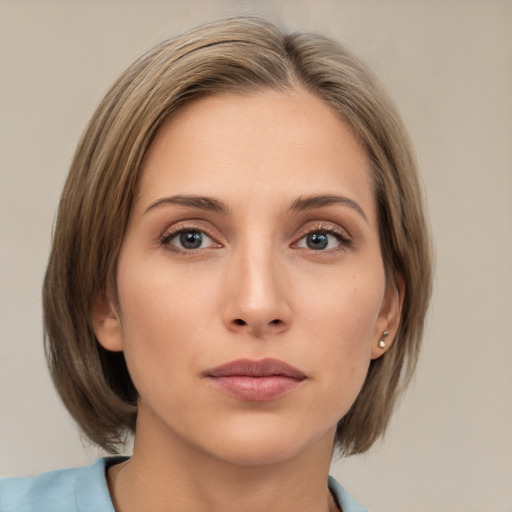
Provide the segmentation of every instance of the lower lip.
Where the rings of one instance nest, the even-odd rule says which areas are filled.
[[[303,381],[303,380],[285,376],[274,375],[276,376],[251,377],[253,376],[235,376],[211,377],[212,382],[223,391],[232,396],[238,399],[247,401],[260,402],[274,400],[296,389]]]

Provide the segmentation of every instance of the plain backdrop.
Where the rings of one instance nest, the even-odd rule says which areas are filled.
[[[237,2],[226,0],[98,1],[0,0],[0,322],[0,471],[1,475],[33,474],[54,468],[88,463],[98,456],[97,450],[84,443],[53,390],[43,359],[40,292],[58,199],[76,143],[95,106],[120,72],[144,51],[167,36],[241,7],[262,13],[290,30],[316,30],[335,36],[364,58],[384,81],[398,105],[416,145],[429,205],[437,256],[436,285],[417,376],[394,417],[386,437],[366,455],[332,463],[332,472],[352,494],[376,512],[457,512],[512,512],[512,1],[431,0],[427,1],[336,0]]]

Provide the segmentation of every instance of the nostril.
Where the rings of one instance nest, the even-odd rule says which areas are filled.
[[[233,324],[237,326],[245,326],[249,325],[246,321],[240,318],[237,318],[233,320]],[[272,325],[279,326],[283,324],[283,321],[279,319],[272,319],[268,324],[268,325]]]

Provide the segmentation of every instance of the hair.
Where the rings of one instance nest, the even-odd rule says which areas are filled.
[[[338,424],[335,445],[343,455],[365,452],[384,432],[397,399],[408,383],[416,365],[431,289],[432,272],[431,248],[414,153],[397,111],[369,69],[339,43],[325,36],[307,33],[285,34],[268,21],[255,17],[231,17],[204,25],[157,45],[128,68],[115,83],[97,108],[78,145],[60,201],[43,289],[45,348],[52,379],[64,403],[89,440],[115,454],[125,441],[128,433],[135,432],[138,394],[131,380],[122,352],[109,352],[100,346],[91,326],[91,312],[94,301],[109,290],[115,290],[116,264],[139,178],[140,163],[162,122],[183,105],[207,95],[302,88],[322,99],[351,127],[368,158],[378,211],[382,255],[387,278],[393,280],[399,275],[405,283],[401,320],[393,345],[383,356],[371,361],[366,380],[355,403]]]

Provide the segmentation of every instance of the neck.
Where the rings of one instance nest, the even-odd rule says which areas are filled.
[[[179,436],[164,426],[146,423],[146,418],[139,413],[137,431],[132,458],[124,464],[110,468],[108,476],[110,489],[116,511],[123,512],[150,510],[154,512],[192,511],[197,512],[259,512],[263,509],[267,512],[323,512],[338,510],[327,488],[327,480],[334,432],[330,432],[311,445],[288,457],[272,461],[228,460],[209,454],[197,447],[184,442]]]

